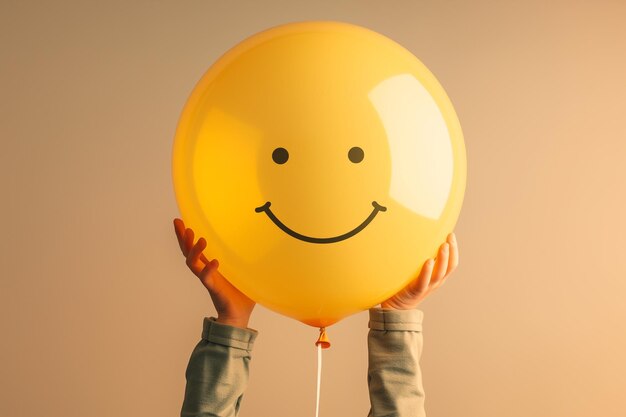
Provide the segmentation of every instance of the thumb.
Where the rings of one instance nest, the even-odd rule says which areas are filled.
[[[198,276],[203,284],[209,291],[213,291],[215,286],[214,273],[217,269],[219,267],[219,263],[217,259],[213,259],[213,260],[207,263]]]

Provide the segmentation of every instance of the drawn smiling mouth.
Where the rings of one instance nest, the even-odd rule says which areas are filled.
[[[268,201],[263,205],[255,208],[255,212],[260,213],[265,212],[275,225],[288,234],[293,237],[306,242],[322,244],[338,242],[349,238],[355,235],[365,228],[376,216],[379,211],[385,212],[387,208],[379,204],[375,201],[372,202],[373,209],[369,216],[359,225],[350,231],[346,233],[333,237],[321,238],[307,236],[294,231],[281,222],[271,210],[270,207],[272,202]]]

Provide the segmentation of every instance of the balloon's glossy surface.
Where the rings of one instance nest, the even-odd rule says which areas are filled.
[[[418,275],[425,259],[436,256],[437,248],[454,228],[461,208],[466,182],[466,154],[460,125],[450,100],[432,73],[410,52],[389,38],[360,26],[335,21],[309,21],[281,25],[253,35],[231,49],[210,67],[193,90],[180,119],[173,147],[173,181],[180,212],[186,224],[207,240],[206,257],[220,260],[220,272],[240,290],[264,306],[313,326],[328,326],[346,316],[373,306],[397,292]]]

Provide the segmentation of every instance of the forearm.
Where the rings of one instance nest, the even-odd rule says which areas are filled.
[[[371,407],[368,417],[425,417],[424,405],[425,399],[419,362],[423,346],[422,327],[423,312],[419,310],[392,310],[373,308],[369,310],[370,317],[368,339],[368,385],[370,397]]]
[[[185,394],[180,417],[233,417],[237,416],[245,389],[248,383],[249,365],[253,343],[257,335],[256,331],[252,329],[245,329],[218,323],[214,319],[204,317],[202,338],[192,352],[186,372],[186,382]]]

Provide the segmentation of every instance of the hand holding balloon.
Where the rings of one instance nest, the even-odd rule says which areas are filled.
[[[174,218],[174,227],[182,253],[186,258],[186,263],[189,268],[200,280],[209,292],[217,312],[217,322],[243,328],[247,327],[251,313],[256,303],[232,285],[218,270],[219,262],[215,259],[209,261],[202,252],[206,246],[206,240],[201,236],[194,245],[194,231],[190,228],[186,228],[182,219]]]
[[[416,308],[419,303],[436,289],[441,286],[450,275],[457,267],[459,258],[457,242],[454,233],[449,233],[447,240],[440,247],[436,258],[436,262],[431,258],[425,262],[418,277],[395,295],[382,303],[381,308],[401,310],[412,309]]]

